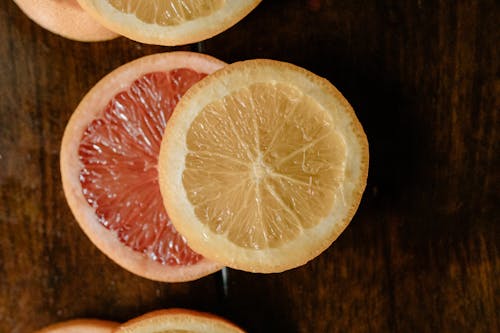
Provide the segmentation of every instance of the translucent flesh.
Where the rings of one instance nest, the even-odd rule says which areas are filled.
[[[208,16],[224,6],[225,0],[107,0],[112,6],[123,13],[134,14],[137,18],[146,23],[164,26],[178,25],[184,22],[198,18]]]
[[[191,85],[198,81],[206,75],[187,69],[178,69],[165,73],[153,73],[145,75],[134,82],[129,89],[120,93],[113,98],[99,117],[90,124],[83,135],[79,149],[79,155],[81,163],[80,180],[86,200],[95,210],[100,222],[109,229],[114,230],[121,241],[135,250],[144,253],[153,259],[169,265],[194,264],[203,258],[190,249],[181,235],[176,232],[163,206],[158,183],[157,162],[161,141],[166,124],[178,101]]]
[[[344,178],[346,151],[345,143],[337,132],[330,116],[312,99],[293,87],[283,84],[257,83],[209,104],[197,115],[188,132],[187,139],[188,152],[183,173],[183,184],[198,219],[217,234],[225,234],[228,239],[240,247],[259,249],[276,247],[298,236],[303,229],[315,226],[330,213],[337,196],[342,191],[339,187]]]

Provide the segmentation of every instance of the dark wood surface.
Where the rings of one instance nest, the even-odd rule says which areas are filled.
[[[229,270],[226,294],[220,272],[192,283],[170,284],[153,282],[134,276],[111,262],[93,246],[76,224],[63,195],[59,170],[59,147],[65,124],[82,96],[105,74],[131,59],[173,48],[144,45],[121,38],[110,42],[87,44],[64,39],[35,26],[10,0],[0,1],[0,333],[30,332],[48,324],[80,316],[123,321],[157,308],[180,307],[209,311],[226,317],[251,332],[500,332],[499,178],[498,113],[500,106],[499,3],[494,0],[402,0],[376,1],[266,0],[239,24],[209,41],[176,49],[200,50],[228,62],[253,58],[269,58],[293,62],[329,79],[350,101],[367,133],[370,143],[371,161],[368,185],[358,212],[349,227],[329,249],[309,264],[282,274],[263,275]]]

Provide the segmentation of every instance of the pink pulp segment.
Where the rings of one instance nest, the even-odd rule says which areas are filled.
[[[190,249],[185,240],[174,228],[164,207],[159,189],[157,165],[161,142],[165,127],[178,101],[187,90],[206,75],[189,69],[182,68],[164,72],[149,73],[136,80],[128,89],[114,96],[100,116],[89,124],[83,135],[79,149],[79,156],[81,164],[80,181],[84,196],[90,206],[94,208],[99,221],[102,225],[116,233],[119,240],[136,251],[141,252],[160,263],[168,265],[192,265],[204,258]]]

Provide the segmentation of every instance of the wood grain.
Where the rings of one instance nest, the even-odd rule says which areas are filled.
[[[498,215],[499,156],[498,113],[500,106],[499,4],[493,0],[386,1],[278,0],[264,2],[237,26],[201,44],[180,48],[199,50],[228,62],[254,58],[270,58],[298,64],[332,81],[352,104],[369,137],[371,155],[369,181],[360,209],[349,227],[327,251],[307,265],[281,274],[262,275],[228,270],[226,291],[220,272],[192,283],[174,284],[156,283],[134,276],[114,264],[98,251],[77,227],[64,199],[59,174],[59,146],[65,124],[81,98],[102,76],[125,62],[144,55],[172,50],[164,47],[144,45],[121,38],[110,42],[87,44],[63,39],[36,26],[10,1],[0,2],[0,223],[0,332],[29,332],[51,323],[81,316],[123,321],[151,310],[167,307],[183,307],[219,313],[251,332],[500,332],[500,267]]]

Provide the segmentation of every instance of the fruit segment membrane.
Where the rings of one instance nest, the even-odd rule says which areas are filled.
[[[292,86],[280,83],[254,83],[205,106],[195,118],[187,134],[187,153],[183,175],[183,184],[198,219],[215,233],[225,234],[228,239],[238,246],[253,249],[273,248],[294,239],[305,229],[313,227],[330,214],[335,201],[344,199],[336,196],[342,192],[347,152],[343,137],[336,131],[333,119],[316,101]]]
[[[201,17],[208,16],[224,6],[226,0],[171,0],[167,1],[163,0],[107,0],[112,6],[123,13],[134,14],[137,18],[146,23],[164,26],[175,25]]]
[[[83,135],[79,149],[79,156],[81,164],[80,181],[86,201],[94,208],[100,222],[107,228],[116,232],[121,241],[135,250],[144,253],[156,261],[170,265],[195,264],[203,258],[190,249],[181,235],[176,232],[164,208],[158,184],[157,162],[162,138],[166,124],[181,96],[194,84],[207,75],[188,69],[177,69],[167,72],[158,72],[145,75],[134,82],[129,89],[118,94],[110,101],[99,117],[89,124]]]

